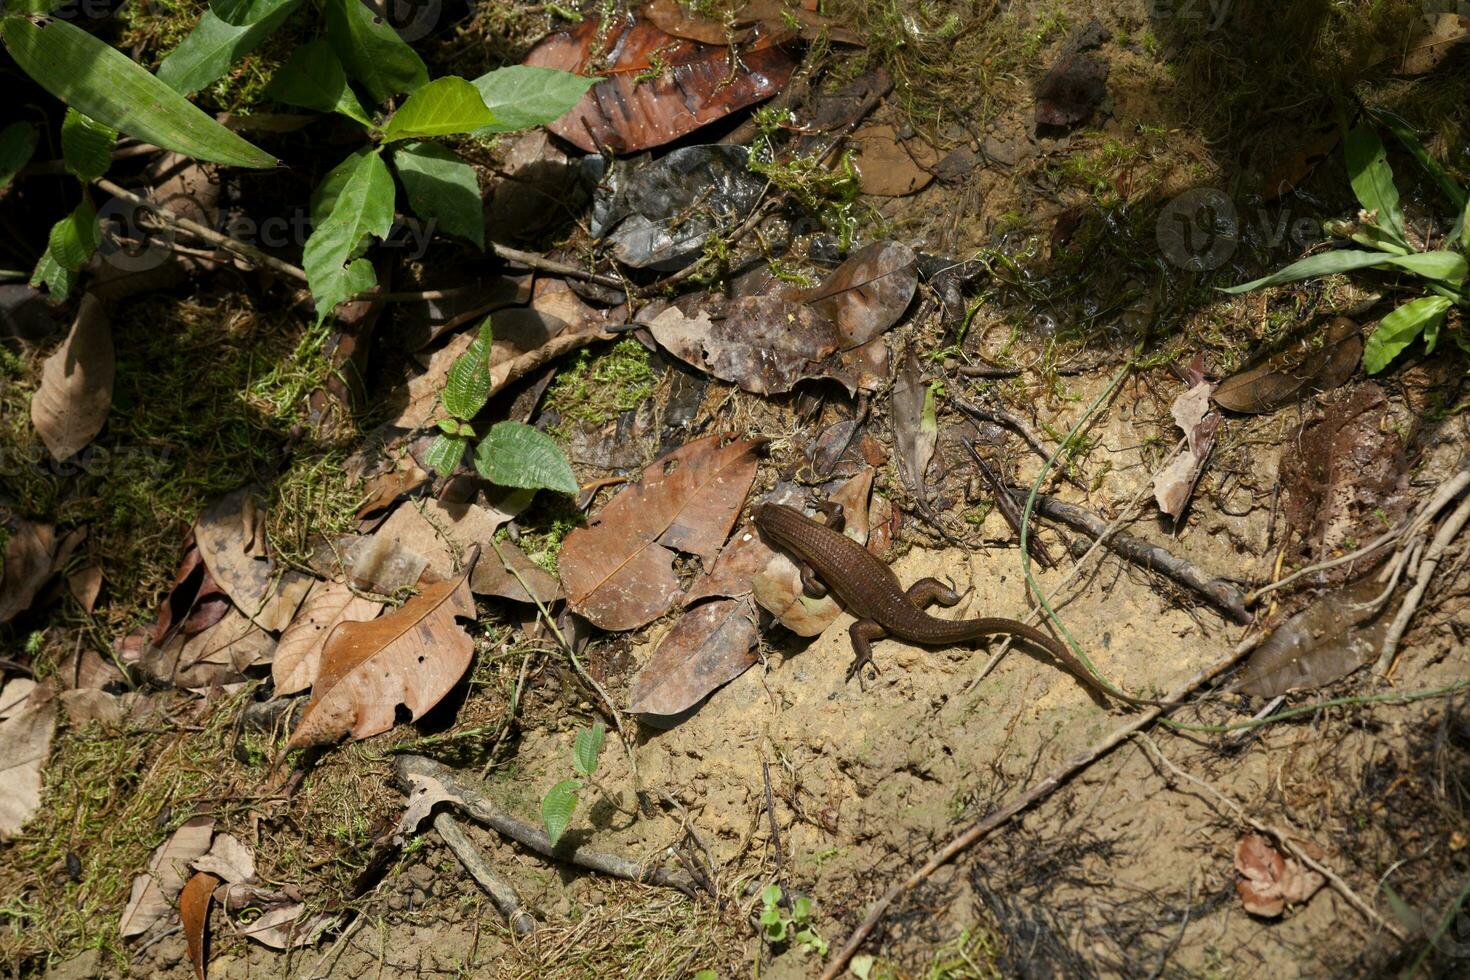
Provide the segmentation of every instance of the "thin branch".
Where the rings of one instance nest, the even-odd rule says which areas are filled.
[[[1470,495],[1458,508],[1443,522],[1417,564],[1415,584],[1400,607],[1386,634],[1380,655],[1375,667],[1378,673],[1386,674],[1394,659],[1396,652],[1409,623],[1421,602],[1431,579],[1445,551],[1470,519]]]
[[[469,839],[453,816],[443,810],[433,817],[433,826],[448,847],[460,861],[465,869],[487,894],[505,918],[516,936],[530,935],[535,930],[535,920],[524,908],[520,898],[512,884],[493,871],[478,848]]]

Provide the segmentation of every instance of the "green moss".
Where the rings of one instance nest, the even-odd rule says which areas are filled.
[[[561,494],[539,493],[529,508],[516,521],[522,533],[518,545],[530,559],[554,575],[558,574],[557,560],[563,540],[572,530],[585,525],[585,514],[577,507],[574,499]]]
[[[629,336],[609,348],[596,352],[584,348],[568,366],[559,371],[547,392],[546,403],[564,419],[590,425],[600,425],[639,405],[652,394],[655,384],[647,349]]]

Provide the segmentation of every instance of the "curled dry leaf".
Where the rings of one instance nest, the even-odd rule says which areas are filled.
[[[469,666],[475,644],[457,620],[474,618],[475,610],[468,582],[478,551],[471,548],[464,571],[455,579],[432,583],[398,609],[369,622],[341,622],[327,639],[321,654],[321,666],[313,692],[288,745],[293,748],[331,743],[345,736],[360,740],[386,731],[394,725],[397,706],[404,705],[414,721],[438,703],[454,686]]]
[[[1307,337],[1275,353],[1261,363],[1236,373],[1220,383],[1213,393],[1213,400],[1223,408],[1249,414],[1270,412],[1308,395],[1336,388],[1352,377],[1362,357],[1363,343],[1360,325],[1346,317],[1335,317],[1322,333]]]
[[[209,912],[215,888],[221,879],[212,874],[204,872],[196,872],[184,887],[179,898],[179,911],[188,953],[198,980],[205,980],[207,959],[206,946],[206,934]]]
[[[1286,905],[1304,903],[1326,883],[1322,875],[1281,854],[1260,834],[1248,834],[1239,839],[1235,850],[1234,861],[1236,869],[1243,877],[1236,883],[1237,892],[1247,912],[1272,919],[1282,914]]]
[[[207,853],[213,833],[214,819],[204,816],[196,816],[187,820],[153,852],[146,871],[134,879],[130,899],[119,923],[120,935],[125,938],[142,933],[172,913],[174,902],[183,888],[189,863]]]
[[[0,841],[5,841],[17,834],[39,805],[43,783],[42,773],[49,754],[57,717],[56,701],[46,689],[32,686],[23,702],[11,709],[8,717],[0,722]],[[18,681],[12,680],[6,687],[7,698]]]
[[[755,601],[771,613],[788,629],[800,636],[817,636],[833,623],[842,610],[831,595],[815,598],[805,593],[798,568],[783,551],[772,551],[772,558],[766,569],[752,576],[752,587]],[[830,501],[843,506],[846,522],[843,532],[846,536],[862,544],[868,543],[870,527],[869,503],[875,470],[869,466],[847,482],[830,496]]]
[[[638,713],[665,716],[677,715],[691,708],[717,688],[737,677],[757,661],[755,649],[758,638],[755,608],[747,596],[740,599],[716,599],[686,611],[631,680],[629,710]]]
[[[941,157],[931,145],[919,138],[902,139],[892,124],[875,124],[860,128],[852,134],[851,140],[856,148],[855,164],[860,175],[860,187],[864,194],[886,197],[899,197],[914,193],[928,186],[935,178],[935,169]]]
[[[431,480],[430,474],[409,460],[405,464],[394,467],[365,481],[361,489],[364,498],[356,513],[359,518],[387,508],[401,496],[409,493]]]
[[[1154,494],[1160,510],[1177,521],[1185,509],[1211,449],[1221,420],[1220,414],[1210,409],[1210,395],[1214,388],[1214,384],[1200,381],[1176,399],[1171,409],[1176,424],[1188,438],[1185,450],[1154,478]]]
[[[175,633],[185,637],[193,636],[219,621],[232,606],[228,597],[214,581],[200,554],[191,531],[188,538],[185,555],[175,576],[174,583],[160,605],[157,621],[150,632],[153,644],[160,644]]]
[[[355,593],[344,583],[330,583],[314,588],[302,605],[296,617],[280,636],[272,663],[272,675],[278,696],[303,691],[314,683],[319,672],[321,651],[327,638],[338,624],[345,622],[367,622],[377,617],[383,607],[381,603]]]
[[[76,317],[67,336],[58,349],[44,362],[39,386],[31,402],[31,420],[54,459],[67,460],[91,442],[104,425],[110,410],[115,369],[115,357],[109,319],[101,303],[88,292],[81,299]]]
[[[733,112],[774,95],[785,86],[796,66],[796,56],[779,42],[784,39],[758,26],[737,49],[672,36],[642,14],[605,22],[595,15],[543,38],[526,57],[525,64],[602,77],[570,112],[548,125],[548,129],[587,152],[627,153],[659,146]]]
[[[558,559],[561,578],[572,609],[605,629],[622,630],[640,627],[668,610],[681,592],[672,568],[674,549],[698,555],[711,564],[740,511],[756,470],[755,451],[764,440],[743,440],[721,446],[717,435],[682,446],[646,468],[638,480],[612,498],[588,527],[575,530],[565,540]]]
[[[193,862],[192,866],[198,871],[206,872],[232,884],[241,884],[253,882],[256,876],[255,857],[252,849],[230,834],[222,833],[216,836],[208,852]]]
[[[263,513],[259,508],[253,489],[245,487],[226,495],[202,512],[195,526],[195,538],[200,554],[214,581],[231,599],[239,610],[267,630],[278,632],[288,625],[313,581],[311,577],[294,571],[281,572],[267,556]]]
[[[41,588],[52,575],[57,549],[54,526],[24,520],[12,532],[6,543],[3,568],[0,572],[0,623],[8,622],[28,608]]]

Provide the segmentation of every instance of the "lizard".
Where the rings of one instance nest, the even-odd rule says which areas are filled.
[[[947,621],[924,611],[935,603],[948,607],[957,604],[962,597],[952,588],[932,576],[921,579],[905,590],[891,568],[860,544],[840,532],[846,521],[841,506],[829,501],[822,506],[829,520],[823,525],[791,507],[774,503],[756,504],[751,513],[758,529],[796,560],[806,594],[819,598],[832,591],[856,620],[848,630],[855,656],[847,672],[848,682],[872,661],[871,641],[888,636],[923,645],[952,645],[994,635],[1008,635],[1024,639],[1042,648],[1078,678],[1103,695],[1137,705],[1151,705],[1157,702],[1126,695],[1097,678],[1070,649],[1039,629],[1004,616]]]

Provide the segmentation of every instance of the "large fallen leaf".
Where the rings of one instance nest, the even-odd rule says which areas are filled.
[[[206,970],[206,933],[209,912],[214,890],[221,880],[214,875],[204,872],[196,872],[184,887],[179,898],[179,908],[182,927],[189,956],[198,980],[205,980]]]
[[[485,545],[518,510],[520,503],[518,498],[509,509],[470,503],[459,503],[440,500],[411,501],[399,506],[374,534],[375,543],[367,554],[423,556],[424,566],[440,578],[451,578],[458,558],[473,544]],[[491,555],[483,555],[471,578],[471,591],[488,595],[494,590],[479,587],[482,583],[496,578],[496,570],[484,567],[489,564],[500,565]],[[365,576],[368,568],[355,562],[351,571],[355,579]],[[373,578],[380,578],[386,573],[380,572]]]
[[[296,617],[280,636],[272,663],[272,675],[278,696],[304,690],[315,682],[320,668],[320,654],[327,638],[340,622],[366,622],[376,618],[383,608],[381,603],[355,593],[344,583],[330,583],[313,589],[297,613]]]
[[[575,530],[565,540],[557,564],[572,609],[604,629],[623,630],[641,626],[669,610],[681,592],[672,569],[674,549],[698,555],[711,565],[740,511],[756,470],[756,450],[763,440],[742,440],[720,447],[718,435],[684,445],[646,468],[637,482],[624,489],[607,504],[588,527]]]
[[[842,610],[830,593],[818,599],[806,594],[798,568],[784,551],[774,550],[771,561],[766,568],[752,576],[752,588],[755,601],[770,612],[788,629],[800,636],[817,636],[833,623]],[[870,528],[870,499],[875,470],[869,466],[830,495],[829,501],[843,506],[846,522],[842,533],[861,544],[868,543]]]
[[[717,688],[737,677],[758,660],[755,651],[758,636],[753,605],[748,597],[740,599],[718,599],[687,610],[630,682],[629,710],[638,713],[666,716],[676,715],[692,707]]]
[[[187,820],[163,843],[153,853],[146,871],[134,879],[130,899],[119,923],[120,935],[125,938],[140,934],[172,913],[174,902],[183,888],[190,863],[208,851],[213,832],[214,820],[206,816],[195,816]]]
[[[76,317],[67,336],[60,346],[43,364],[40,383],[31,401],[31,420],[54,459],[68,459],[89,444],[105,424],[111,406],[115,366],[115,357],[109,319],[99,300],[88,293],[82,296]]]
[[[1238,841],[1234,857],[1235,868],[1243,876],[1236,882],[1237,892],[1247,912],[1271,919],[1282,914],[1286,905],[1303,903],[1325,884],[1325,878],[1317,872],[1306,867],[1293,858],[1286,858],[1263,837],[1257,834],[1247,834]]]
[[[1272,631],[1246,663],[1234,689],[1246,694],[1270,698],[1296,690],[1314,690],[1349,674],[1376,659],[1389,624],[1374,601],[1386,587],[1373,574],[1358,582],[1326,593]]]
[[[289,742],[291,748],[331,743],[345,736],[360,740],[392,729],[398,705],[404,705],[413,721],[435,706],[464,674],[473,656],[474,644],[457,619],[474,619],[475,609],[468,582],[478,552],[473,548],[466,557],[467,566],[457,578],[433,583],[395,611],[368,622],[342,622],[331,632],[321,653],[321,666],[311,697]]]
[[[604,75],[572,110],[548,125],[548,129],[587,152],[627,153],[659,146],[744,107],[774,95],[786,85],[796,65],[795,55],[778,41],[783,39],[758,27],[737,49],[672,36],[642,15],[603,21],[597,16],[586,16],[581,22],[552,33],[541,40],[524,60],[527,65],[560,69],[584,75]]]
[[[842,341],[836,326],[805,305],[792,303],[775,292],[734,300],[717,320],[704,312],[690,317],[676,307],[668,307],[646,324],[659,345],[692,366],[757,394],[787,393],[802,379],[828,376],[828,360],[840,349]]]
[[[7,841],[16,834],[39,806],[43,783],[42,774],[49,753],[57,716],[56,702],[43,691],[31,690],[25,703],[14,710],[0,725],[0,841]]]
[[[5,623],[29,608],[39,590],[50,578],[54,567],[57,544],[53,525],[22,521],[12,532],[6,543],[3,568],[0,572],[0,623]]]
[[[864,247],[851,255],[819,286],[797,292],[793,298],[812,307],[817,313],[836,324],[843,337],[843,349],[855,348],[876,338],[893,326],[908,308],[918,286],[917,255],[909,246],[897,241],[879,241]]]
[[[213,579],[229,596],[239,610],[267,630],[278,632],[288,625],[313,581],[312,577],[290,570],[282,571],[268,557],[265,538],[264,517],[252,488],[245,487],[225,495],[201,513],[194,530],[200,554]]]
[[[1213,399],[1219,405],[1230,410],[1245,413],[1261,413],[1273,411],[1306,396],[1338,387],[1353,375],[1362,356],[1363,342],[1360,325],[1346,317],[1335,317],[1321,333],[1313,332],[1261,362],[1226,378],[1215,389]]]
[[[15,677],[4,683],[0,690],[0,722],[20,712],[25,706],[32,692],[37,686],[35,681],[25,677]]]

